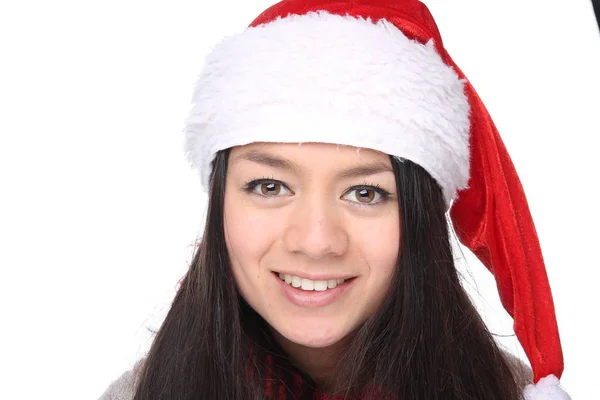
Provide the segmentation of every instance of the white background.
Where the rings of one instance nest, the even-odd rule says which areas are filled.
[[[158,328],[192,253],[191,245],[202,231],[206,202],[197,177],[183,159],[182,128],[190,104],[192,88],[207,51],[223,36],[241,31],[273,0],[191,1],[20,1],[0,2],[0,312],[0,399],[97,399],[107,385],[143,355],[150,343],[147,328]],[[565,371],[562,382],[575,399],[592,399],[599,358],[598,337],[600,217],[598,211],[598,140],[600,117],[600,39],[589,0],[551,1],[468,1],[427,0],[451,55],[471,80],[494,117],[524,184],[539,234],[554,295],[565,356]],[[492,278],[465,249],[467,284],[494,333],[512,335],[511,322],[500,306]],[[517,354],[524,355],[513,336],[501,341]]]

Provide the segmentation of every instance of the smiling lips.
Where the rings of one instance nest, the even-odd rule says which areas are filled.
[[[275,278],[278,281],[284,296],[294,305],[305,308],[312,308],[323,307],[333,303],[341,297],[351,286],[355,282],[355,277],[351,278],[340,278],[324,280],[313,280],[283,273],[274,273]]]
[[[279,273],[279,278],[289,284],[293,287],[298,288],[305,291],[325,291],[328,289],[333,289],[339,284],[343,283],[346,280],[342,278],[337,279],[319,280],[313,280],[299,277],[294,275]]]

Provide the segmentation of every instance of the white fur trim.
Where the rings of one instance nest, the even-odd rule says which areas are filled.
[[[185,126],[185,148],[187,159],[200,171],[205,190],[209,179],[211,161],[218,150],[254,142],[325,142],[373,149],[413,161],[427,170],[442,187],[448,205],[458,190],[466,188],[469,176],[469,103],[464,91],[464,83],[452,68],[445,64],[434,48],[432,39],[425,45],[409,39],[390,22],[334,15],[324,12],[312,12],[305,15],[291,15],[257,27],[252,27],[219,43],[209,55],[194,90],[193,105]]]
[[[553,375],[549,375],[539,380],[537,384],[531,384],[526,386],[523,393],[525,400],[571,400],[570,396],[561,388],[559,379]]]

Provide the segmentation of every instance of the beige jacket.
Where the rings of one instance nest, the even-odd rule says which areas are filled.
[[[138,371],[142,364],[143,358],[136,363],[132,369],[123,374],[109,386],[99,400],[132,400],[134,396],[135,386],[137,382]],[[533,380],[533,375],[529,366],[528,366],[519,359],[506,351],[506,356],[516,372],[519,379],[519,384],[523,389],[527,384],[531,384]]]

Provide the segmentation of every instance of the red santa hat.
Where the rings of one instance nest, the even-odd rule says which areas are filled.
[[[473,87],[445,49],[435,22],[426,6],[417,0],[284,0],[266,10],[242,33],[225,39],[209,54],[194,91],[193,105],[185,127],[185,148],[188,159],[201,173],[203,185],[207,189],[212,160],[218,150],[254,142],[274,142],[287,143],[310,142],[333,143],[373,149],[419,164],[438,182],[442,189],[454,228],[461,242],[470,248],[495,277],[503,306],[513,318],[515,332],[532,366],[535,381],[523,392],[526,399],[570,399],[558,384],[563,368],[563,358],[551,292],[537,235],[524,192],[512,162],[492,119]]]

